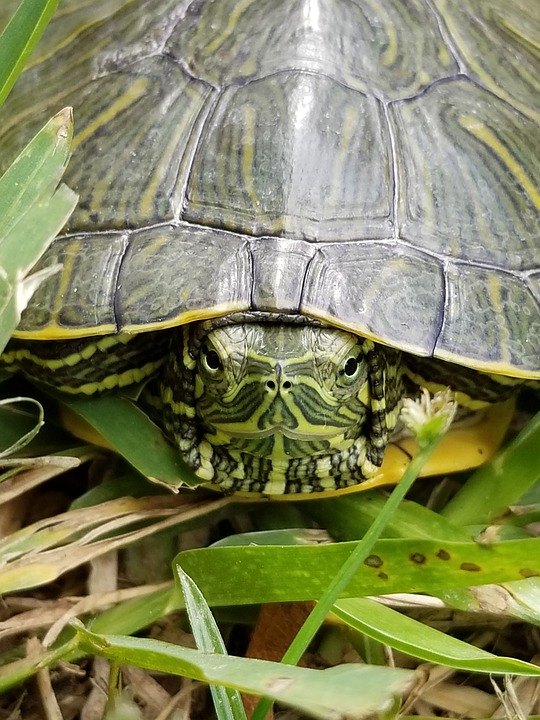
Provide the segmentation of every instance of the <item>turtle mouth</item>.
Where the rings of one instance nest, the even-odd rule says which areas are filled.
[[[299,440],[312,441],[316,440],[323,441],[333,437],[337,432],[326,431],[326,432],[304,432],[292,429],[280,424],[277,424],[264,430],[248,431],[235,430],[231,432],[224,428],[221,428],[222,432],[226,433],[230,438],[234,438],[242,440],[258,440],[280,434],[289,439],[299,441]]]

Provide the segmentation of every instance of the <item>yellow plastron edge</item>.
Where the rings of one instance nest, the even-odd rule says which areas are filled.
[[[483,464],[494,455],[502,443],[515,410],[515,400],[511,399],[505,402],[489,406],[470,422],[456,425],[449,430],[433,456],[424,467],[421,473],[423,477],[453,473],[473,469]],[[403,475],[412,457],[417,451],[416,440],[411,436],[395,442],[391,441],[387,447],[382,467],[373,477],[358,484],[347,488],[321,493],[286,495],[272,495],[268,497],[275,501],[291,501],[319,499],[368,490],[383,486],[397,484]],[[250,493],[237,493],[249,497]]]
[[[479,418],[461,425],[458,423],[448,431],[435,453],[422,469],[421,476],[440,475],[473,469],[483,464],[493,456],[500,446],[507,431],[515,409],[515,400],[511,399],[505,402],[489,406],[479,414]],[[376,475],[360,485],[362,490],[399,482],[412,456],[417,452],[416,438],[408,437],[388,445],[382,467]]]

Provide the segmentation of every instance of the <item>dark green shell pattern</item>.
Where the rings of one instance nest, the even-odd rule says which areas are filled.
[[[523,377],[540,377],[540,3],[536,0],[213,0],[65,0],[1,115],[0,158],[7,165],[33,132],[65,104],[74,106],[76,139],[65,182],[80,194],[80,203],[64,236],[53,244],[41,264],[63,263],[63,271],[42,285],[24,315],[19,334],[27,338],[80,337],[91,334],[155,330],[203,318],[253,310],[307,315],[418,355],[433,356],[481,369]],[[0,21],[7,18],[17,3],[3,0]]]

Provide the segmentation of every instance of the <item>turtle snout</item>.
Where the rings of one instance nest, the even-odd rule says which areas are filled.
[[[288,392],[293,387],[293,381],[284,371],[281,363],[277,363],[273,369],[268,374],[264,381],[266,390],[269,393],[275,395]]]

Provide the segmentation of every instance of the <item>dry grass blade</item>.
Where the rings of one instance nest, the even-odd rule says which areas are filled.
[[[173,581],[134,587],[105,592],[98,592],[81,597],[64,597],[51,600],[41,600],[36,598],[14,597],[4,599],[4,608],[13,615],[0,623],[0,641],[13,636],[35,633],[41,630],[50,628],[48,638],[58,625],[65,626],[72,618],[98,614],[109,607],[137,598],[154,593],[171,585]]]
[[[4,592],[29,588],[54,580],[66,571],[160,531],[205,517],[224,508],[233,502],[230,498],[219,498],[215,500],[198,500],[193,496],[160,496],[139,499],[123,498],[107,502],[97,506],[70,511],[35,523],[13,534],[0,543],[0,590]],[[141,528],[140,523],[149,523]],[[137,529],[132,529],[133,524],[137,524]],[[69,543],[69,552],[65,551]]]
[[[85,459],[70,457],[52,457],[43,458],[33,458],[29,461],[33,464],[30,469],[23,469],[18,473],[7,478],[1,484],[0,507],[30,490],[35,488],[47,481],[63,473],[80,465]],[[22,461],[18,459],[15,462],[20,466]]]

